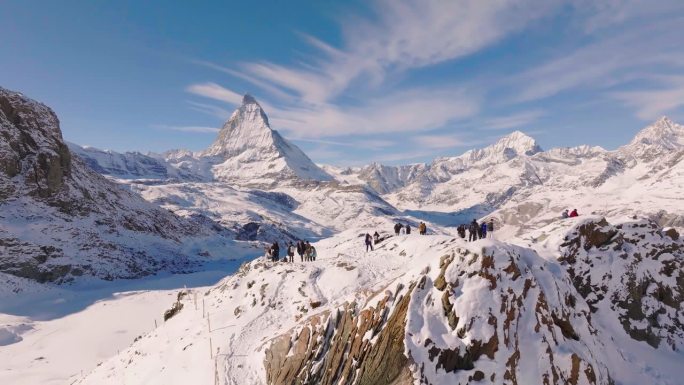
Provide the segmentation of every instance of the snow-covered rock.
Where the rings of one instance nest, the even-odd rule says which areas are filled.
[[[679,384],[681,376],[682,313],[682,240],[648,222],[632,221],[611,225],[599,217],[562,221],[531,249],[490,239],[467,243],[458,238],[436,235],[391,237],[377,244],[374,252],[364,252],[362,242],[366,229],[349,230],[315,244],[319,258],[315,262],[291,264],[257,260],[242,266],[239,272],[205,292],[206,312],[192,307],[194,293],[182,297],[183,309],[158,329],[154,330],[80,380],[79,384],[144,383],[151,378],[168,384],[211,383],[289,384],[294,383],[340,384],[471,384],[475,382],[501,384]]]
[[[202,262],[219,249],[227,248],[232,242],[223,236],[220,231],[202,222],[183,219],[144,200],[140,196],[120,187],[89,168],[80,157],[72,155],[62,138],[58,119],[51,109],[18,93],[0,88],[0,171],[0,271],[40,281],[64,282],[80,276],[95,276],[108,279],[138,277],[161,270],[185,270]]]

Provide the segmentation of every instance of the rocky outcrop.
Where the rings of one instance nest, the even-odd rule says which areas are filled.
[[[0,200],[0,271],[42,282],[65,282],[84,275],[93,275],[106,279],[138,277],[164,269],[181,270],[190,268],[200,262],[207,251],[197,247],[183,249],[182,242],[185,237],[192,236],[219,244],[225,242],[219,234],[222,230],[209,225],[201,220],[186,220],[147,202],[137,195],[120,187],[91,170],[80,158],[72,156],[62,137],[57,117],[51,109],[18,93],[0,88]]]
[[[265,365],[268,384],[320,384],[324,385],[341,384],[386,385],[411,384],[411,377],[408,368],[408,360],[404,353],[405,348],[403,342],[407,310],[412,287],[407,289],[399,287],[397,291],[403,293],[397,298],[393,296],[385,296],[376,305],[360,310],[357,303],[347,303],[334,314],[317,315],[309,318],[302,328],[277,338],[267,350]]]
[[[684,346],[684,285],[684,244],[674,232],[661,230],[655,222],[648,220],[637,220],[614,226],[604,219],[580,224],[566,236],[566,242],[562,244],[562,255],[559,260],[565,265],[575,287],[591,307],[592,312],[604,312],[608,309],[613,310],[625,332],[635,340],[644,341],[655,348],[665,346],[678,351]]]
[[[0,170],[7,179],[21,176],[25,185],[29,187],[30,194],[45,198],[55,195],[62,187],[65,179],[71,172],[71,154],[62,139],[57,117],[52,110],[16,93],[0,88],[0,135],[3,139],[0,149]]]
[[[437,270],[427,269],[405,289],[400,286],[398,298],[388,293],[373,305],[360,309],[356,303],[348,303],[330,316],[314,316],[297,328],[275,339],[266,352],[265,366],[268,384],[471,384],[479,381],[512,384],[613,384],[609,370],[599,357],[604,348],[598,331],[591,321],[591,311],[588,305],[574,295],[574,287],[568,278],[560,279],[552,273],[553,269],[532,251],[508,246],[489,246],[476,252],[468,248],[457,248],[440,258]]]

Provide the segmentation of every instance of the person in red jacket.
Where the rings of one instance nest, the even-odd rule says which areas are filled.
[[[573,209],[571,213],[570,212],[569,217],[577,217],[578,215],[577,209]]]

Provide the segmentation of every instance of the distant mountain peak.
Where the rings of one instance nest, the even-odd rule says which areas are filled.
[[[504,153],[510,157],[518,155],[525,155],[530,156],[543,151],[534,138],[520,131],[515,131],[502,137],[494,144],[484,149],[491,153]]]
[[[259,105],[255,98],[251,95],[249,94],[245,94],[243,97],[242,101],[242,105],[252,104],[256,104]]]
[[[647,161],[651,161],[657,159],[674,151],[679,151],[684,150],[684,126],[676,123],[668,117],[663,116],[650,125],[638,132],[630,143],[620,148],[620,152],[626,155]]]
[[[220,179],[227,180],[249,180],[260,179],[279,180],[284,178],[295,177],[312,180],[331,180],[330,176],[313,163],[298,147],[292,144],[271,128],[267,115],[253,96],[246,94],[243,98],[243,103],[231,116],[223,126],[213,144],[205,151],[201,155],[221,158],[222,164],[214,168],[215,175]]]
[[[684,146],[684,126],[676,123],[666,116],[663,116],[650,125],[646,127],[637,133],[632,141],[628,146],[641,145],[660,145],[672,150],[676,147]]]

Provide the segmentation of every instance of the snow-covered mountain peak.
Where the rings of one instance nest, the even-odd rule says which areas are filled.
[[[223,126],[214,142],[206,151],[202,152],[199,156],[219,158],[220,163],[213,167],[213,171],[215,178],[223,180],[240,181],[249,184],[260,184],[273,182],[294,177],[299,179],[318,180],[328,180],[333,179],[317,166],[296,146],[292,144],[271,128],[266,114],[255,98],[247,93],[243,98],[243,102]]]
[[[664,116],[659,119],[639,132],[629,145],[638,144],[662,144],[669,147],[684,146],[684,126],[677,124],[669,118]]]
[[[243,97],[242,101],[242,105],[254,104],[259,105],[255,98],[251,95],[249,94],[245,94]]]
[[[621,148],[620,152],[625,155],[648,161],[653,160],[670,153],[684,150],[684,126],[676,123],[667,117],[662,117],[650,125],[640,131],[629,144]]]
[[[537,143],[535,139],[520,131],[515,131],[499,139],[491,148],[499,152],[503,152],[509,150],[513,150],[518,155],[533,155],[543,150],[541,148]]]
[[[203,154],[209,156],[223,156],[228,157],[237,155],[249,148],[269,148],[275,145],[275,136],[269,124],[267,116],[261,107],[251,95],[245,95],[241,106],[233,113],[229,119],[223,126],[214,142]]]
[[[531,156],[544,150],[537,144],[535,139],[519,131],[515,131],[500,138],[496,143],[481,149],[471,150],[465,153],[460,157],[470,163],[484,163],[488,164],[505,162],[518,156]]]

